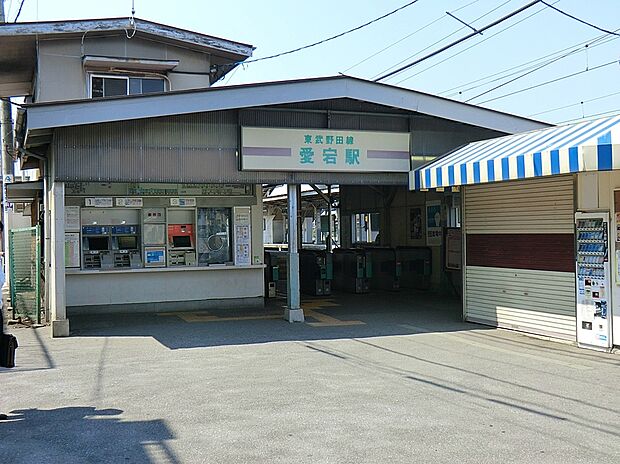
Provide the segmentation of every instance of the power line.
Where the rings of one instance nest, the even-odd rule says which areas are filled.
[[[423,57],[386,74],[374,80],[376,82],[380,81],[405,70],[417,64],[441,53],[446,50],[455,46],[495,26],[496,25],[501,23],[523,11],[541,2],[543,0],[535,0],[493,22],[476,31],[471,33],[466,36],[443,47]]]
[[[301,51],[315,46],[320,45],[361,29],[372,24],[388,17],[418,2],[420,0],[413,0],[406,4],[381,16],[367,22],[361,25],[348,30],[325,39],[309,44],[290,50],[272,55],[251,60],[220,65],[215,65],[219,67],[226,67],[235,66],[242,63],[247,64],[254,63],[279,57]]]
[[[619,114],[619,109],[614,109],[616,110],[611,110],[609,111],[592,114],[582,116],[581,118],[575,118],[558,122],[557,124],[563,124],[588,118],[592,118],[610,114]]]
[[[389,49],[407,39],[427,28],[436,23],[446,18],[447,16],[443,15],[428,23],[420,28],[383,48],[380,50],[366,57],[343,71],[345,73],[354,68]],[[455,12],[464,9],[481,0],[474,0],[454,10]]]
[[[550,8],[574,20],[605,33],[613,35],[620,36],[620,34],[607,30],[588,22],[566,12],[554,6],[549,4],[542,0],[541,2]]]
[[[477,95],[464,101],[469,102],[475,99],[492,92],[498,89],[516,81],[543,68],[560,60],[567,57],[572,55],[581,50],[579,49],[575,50],[572,50],[564,54],[549,60],[537,66],[532,69],[527,70],[521,74],[509,80],[504,82],[484,91]],[[585,48],[586,52],[588,48],[588,44],[586,44]]]
[[[25,1],[26,0],[21,0],[21,1],[17,14],[15,18],[14,23],[16,23],[21,13],[23,5],[24,5]]]
[[[541,9],[521,19],[491,35],[451,55],[407,77],[396,82],[396,86],[400,84],[441,64],[452,59],[452,58],[461,54],[479,45],[516,26],[545,10]],[[556,0],[557,3],[561,0]]]
[[[536,66],[536,63],[547,58],[551,58],[560,53],[568,51],[572,49],[574,54],[583,50],[585,45],[588,50],[617,39],[616,37],[604,39],[608,36],[605,34],[573,45],[565,48],[512,67],[503,70],[489,75],[443,91],[438,94],[451,97],[480,87],[514,75],[523,70],[531,69],[528,65]],[[458,92],[452,92],[456,90],[475,83],[486,81],[481,84],[467,88]],[[491,80],[487,80],[497,76],[502,76]],[[513,71],[512,74],[508,72]]]
[[[576,106],[581,105],[595,101],[601,100],[607,98],[618,95],[620,95],[620,92],[616,92],[604,95],[593,98],[586,100],[580,101],[580,102],[567,105],[554,108],[540,112],[528,115],[527,117],[532,117],[560,110],[565,109]]]
[[[452,36],[467,28],[461,27],[431,44],[396,63],[384,69],[378,73],[374,75],[371,79],[375,79],[381,75],[395,68],[401,64],[414,57],[442,42]],[[490,10],[472,21],[471,20],[472,24],[481,19],[487,16],[510,2],[512,0],[507,0],[502,3],[496,7]]]
[[[618,63],[618,60],[614,60],[591,68],[590,68],[566,75],[532,86],[521,89],[502,95],[493,98],[479,103],[477,104],[480,105],[493,101],[517,94],[553,83],[582,74],[586,72],[591,71],[605,67],[614,64]]]

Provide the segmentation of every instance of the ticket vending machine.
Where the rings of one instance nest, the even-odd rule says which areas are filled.
[[[115,226],[111,226],[111,245],[114,263],[114,268],[141,268],[142,264],[139,237],[139,226],[135,225],[119,225]]]
[[[195,215],[195,210],[176,210],[170,209],[168,212],[168,222],[167,231],[168,257],[167,255],[168,266],[192,266],[196,265],[196,254],[194,229]]]
[[[114,261],[111,253],[110,226],[87,225],[82,227],[82,267],[85,269],[112,269],[114,266]]]
[[[609,214],[605,212],[593,213],[576,212],[575,216],[576,226],[576,263],[577,343],[582,347],[607,351],[611,349],[611,285],[609,250]]]

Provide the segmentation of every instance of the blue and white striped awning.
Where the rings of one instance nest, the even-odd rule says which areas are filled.
[[[513,180],[589,171],[605,171],[620,169],[620,114],[615,116],[561,126],[553,127],[471,143],[453,151],[410,173],[410,189],[415,190],[476,184],[499,181]]]

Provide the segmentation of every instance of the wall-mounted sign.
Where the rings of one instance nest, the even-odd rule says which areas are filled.
[[[316,129],[289,129],[242,127],[241,166],[242,170],[287,171],[359,172],[410,172],[410,133]]]
[[[112,207],[113,205],[113,198],[111,197],[97,197],[95,198],[86,198],[85,201],[85,206],[88,207]]]
[[[412,240],[417,240],[422,239],[423,233],[423,226],[422,207],[417,207],[415,208],[411,208],[409,214],[410,230],[410,234],[409,238]]]
[[[171,206],[184,207],[195,207],[196,205],[196,198],[171,198],[170,200],[170,204]]]
[[[123,207],[143,207],[143,199],[138,197],[133,197],[135,198],[116,198],[116,206]]]
[[[75,231],[80,232],[80,206],[65,206],[65,231]]]
[[[462,237],[460,228],[447,228],[446,233],[445,256],[446,260],[445,265],[447,269],[456,270],[460,270],[462,267]]]
[[[442,242],[441,213],[441,201],[438,200],[426,202],[426,232],[427,246],[440,246]]]
[[[235,265],[251,265],[251,207],[234,207],[234,238],[235,254],[234,259]]]
[[[146,197],[185,196],[199,197],[218,196],[254,196],[254,184],[190,184],[146,183],[108,183],[86,182],[67,182],[65,188],[66,195],[71,196],[115,196],[119,197],[132,196]]]
[[[80,268],[80,232],[65,232],[65,268]]]

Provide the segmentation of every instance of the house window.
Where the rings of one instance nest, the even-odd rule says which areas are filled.
[[[91,75],[91,98],[98,98],[114,96],[130,95],[156,93],[165,91],[165,84],[163,78],[151,77],[134,77],[111,75]]]

